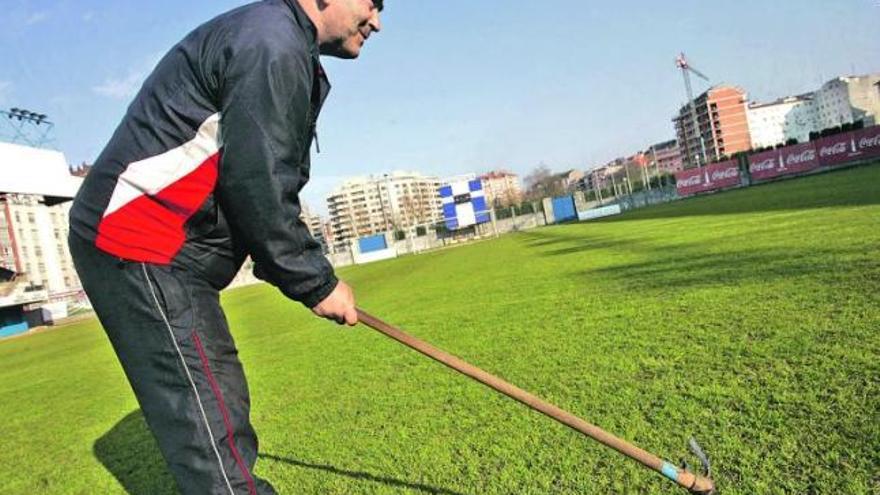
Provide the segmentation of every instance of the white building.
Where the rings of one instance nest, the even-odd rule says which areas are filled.
[[[48,291],[49,299],[58,299],[80,290],[80,286],[67,245],[69,201],[75,194],[82,182],[81,178],[71,176],[64,155],[60,152],[4,143],[0,143],[0,266],[26,277],[32,286],[41,286]]]
[[[572,169],[567,172],[560,174],[561,185],[565,191],[570,191],[576,188],[576,185],[584,178],[585,174],[583,171],[576,169]]]
[[[877,89],[877,85],[880,80],[880,73],[860,76],[846,76],[838,77],[827,82],[816,92],[814,102],[816,109],[819,130],[838,126],[864,119],[866,126],[880,124],[880,93]]]
[[[810,133],[821,129],[818,125],[814,97],[812,93],[803,95],[786,97],[773,102],[764,104],[752,103],[747,107],[747,116],[752,148],[761,148],[774,146],[792,139],[796,139],[800,142],[808,142]]]
[[[6,218],[0,224],[0,228],[6,227],[6,232],[0,239],[1,263],[8,269],[20,274],[25,274],[33,285],[41,286],[48,290],[50,297],[60,296],[72,291],[78,291],[80,286],[67,245],[69,202],[47,207],[40,196],[12,194],[8,194],[0,201]]]
[[[520,203],[523,196],[521,182],[518,175],[507,171],[494,171],[484,174],[480,178],[488,207],[504,207]]]
[[[437,223],[441,220],[441,205],[438,191],[440,184],[440,178],[425,176],[416,172],[403,172],[397,171],[390,174],[356,178],[347,181],[331,193],[327,198],[334,249],[345,249],[350,240],[385,232],[396,231],[406,231],[415,226]]]
[[[329,248],[330,240],[328,240],[325,227],[326,223],[322,217],[311,209],[305,202],[301,202],[301,209],[300,220],[305,224],[313,238],[323,245],[326,253]]]
[[[826,82],[815,92],[797,96],[791,96],[766,104],[752,103],[746,108],[752,148],[761,148],[783,143],[793,138],[801,142],[808,142],[810,133],[863,120],[866,126],[880,124],[880,91],[877,86],[880,82],[880,74],[859,76],[841,76]]]

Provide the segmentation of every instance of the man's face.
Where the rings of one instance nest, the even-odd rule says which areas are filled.
[[[323,15],[324,32],[321,36],[320,50],[322,54],[343,58],[356,58],[367,38],[374,32],[378,32],[381,27],[378,9],[372,0],[327,0]]]

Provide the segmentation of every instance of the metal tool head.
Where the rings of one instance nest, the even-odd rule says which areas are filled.
[[[711,464],[708,457],[695,439],[691,437],[688,442],[690,450],[699,460],[701,464],[700,474],[702,475],[702,483],[699,483],[699,477],[694,486],[690,488],[691,493],[706,495],[711,495],[715,493],[715,489],[714,482],[711,478]],[[690,467],[686,460],[682,459],[682,467],[689,472],[694,472]]]

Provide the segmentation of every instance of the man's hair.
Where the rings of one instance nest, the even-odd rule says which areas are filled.
[[[373,0],[373,2],[377,9],[381,12],[383,9],[383,0]]]

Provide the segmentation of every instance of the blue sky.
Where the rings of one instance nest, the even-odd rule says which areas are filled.
[[[697,67],[714,81],[740,85],[758,102],[811,90],[838,74],[880,72],[880,0],[723,1],[687,0],[669,2],[561,0],[546,2],[515,0],[386,0],[383,32],[370,39],[359,61],[324,60],[334,88],[318,124],[322,153],[313,157],[313,179],[303,196],[315,209],[324,210],[323,197],[345,177],[405,169],[443,176],[503,167],[525,175],[540,162],[555,170],[590,167],[674,136],[671,117],[685,100],[681,76],[672,63],[682,49]],[[48,114],[55,124],[56,145],[72,164],[93,161],[109,137],[139,85],[160,56],[193,27],[219,13],[247,2],[227,0],[154,1],[40,0],[3,0],[0,26],[0,108],[18,106]]]

